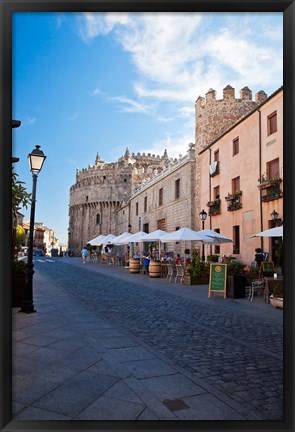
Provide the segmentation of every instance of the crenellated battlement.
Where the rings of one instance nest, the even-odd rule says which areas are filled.
[[[255,101],[252,100],[252,91],[246,86],[240,90],[239,98],[235,98],[235,90],[232,86],[228,85],[223,89],[223,99],[216,99],[217,94],[215,90],[210,88],[204,97],[199,96],[196,101],[195,106],[196,128],[195,133],[196,139],[195,139],[197,151],[199,151],[211,143],[218,136],[224,132],[238,120],[245,115],[254,109],[267,98],[267,94],[262,90],[255,95]]]

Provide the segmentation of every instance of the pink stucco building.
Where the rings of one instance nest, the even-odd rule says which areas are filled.
[[[271,238],[252,238],[256,233],[282,223],[283,217],[283,87],[268,97],[260,91],[256,96],[257,104],[246,114],[211,141],[198,146],[197,164],[199,172],[199,188],[198,205],[199,211],[203,208],[207,211],[208,216],[205,222],[205,227],[218,231],[234,240],[234,244],[222,244],[219,251],[220,255],[232,255],[248,264],[254,260],[255,248],[261,247],[264,251],[269,253],[269,259],[276,262],[279,239]],[[278,221],[274,222],[271,215],[275,210]],[[214,246],[211,253],[218,252]]]

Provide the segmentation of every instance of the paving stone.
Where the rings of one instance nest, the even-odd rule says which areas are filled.
[[[16,414],[13,418],[13,420],[44,420],[42,421],[51,420],[57,420],[61,421],[66,420],[70,420],[71,418],[70,416],[66,416],[49,411],[33,407],[27,407],[21,411]]]
[[[219,400],[214,396],[209,394],[202,394],[202,395],[185,398],[182,400],[191,408],[175,411],[175,415],[181,420],[229,420],[227,419],[236,420],[245,420],[247,419],[238,413],[223,402]]]
[[[128,362],[125,362],[124,365],[136,378],[142,378],[159,376],[163,375],[174,374],[175,370],[161,360],[159,359],[147,359],[145,360],[140,360]]]
[[[77,416],[82,410],[88,406],[117,381],[117,378],[96,374],[88,371],[84,371],[80,373],[56,388],[45,396],[33,404],[33,406],[37,407],[67,416]]]
[[[204,389],[194,383],[190,380],[184,376],[180,374],[173,374],[164,376],[142,379],[141,382],[154,394],[161,400],[168,399],[173,399],[180,398],[197,395],[207,392]]]
[[[152,353],[146,349],[141,347],[129,347],[127,348],[119,348],[111,349],[110,352],[119,362],[126,362],[134,360],[146,359],[155,358],[155,354]]]
[[[108,398],[106,397],[100,397],[88,407],[77,416],[76,420],[109,420],[110,418],[113,420],[136,420],[139,415],[144,411],[145,405],[140,404],[132,402]]]
[[[108,390],[104,393],[104,397],[108,398],[112,398],[121,400],[130,401],[128,402],[142,403],[141,399],[133,392],[123,380],[121,380],[116,383]]]

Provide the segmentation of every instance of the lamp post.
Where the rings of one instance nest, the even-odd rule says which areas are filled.
[[[278,214],[274,209],[273,211],[270,215],[273,221],[274,225],[275,228],[277,225]]]
[[[37,177],[42,168],[44,162],[46,158],[44,154],[39,145],[37,145],[35,149],[28,155],[29,164],[33,182],[31,203],[30,222],[29,242],[27,262],[28,274],[28,282],[26,285],[24,296],[22,303],[20,312],[30,313],[35,312],[33,298],[33,276],[34,272],[33,267],[34,267],[33,260],[33,243],[34,227],[35,213],[36,191]]]
[[[199,216],[202,222],[202,230],[204,230],[204,224],[207,217],[207,214],[205,210],[203,208],[202,210],[199,214]],[[205,261],[204,242],[203,244],[202,242],[202,261]]]

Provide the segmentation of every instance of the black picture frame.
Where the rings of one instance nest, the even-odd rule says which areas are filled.
[[[294,113],[295,99],[294,80],[295,72],[294,68],[295,12],[294,0],[252,0],[200,1],[196,0],[156,1],[131,1],[117,0],[101,1],[97,0],[75,1],[56,1],[2,0],[0,4],[1,52],[1,67],[0,71],[1,97],[0,192],[0,241],[1,245],[0,260],[0,300],[1,314],[0,339],[1,343],[0,362],[0,421],[1,431],[21,431],[96,430],[102,431],[137,430],[153,431],[162,430],[184,430],[252,431],[256,430],[265,431],[278,430],[287,432],[295,430],[293,409],[294,403],[294,317],[294,246],[295,242],[294,229],[294,145]],[[15,12],[37,11],[44,12],[78,12],[83,11],[104,11],[179,12],[183,11],[218,12],[283,12],[284,19],[284,182],[286,186],[284,192],[284,277],[286,289],[284,296],[284,421],[280,422],[265,421],[261,422],[212,421],[208,422],[151,422],[101,422],[18,421],[12,420],[11,407],[12,392],[11,385],[12,366],[11,337],[11,261],[11,208],[9,204],[11,200],[11,158],[12,154],[11,119],[12,110],[11,91],[12,82],[11,77],[11,15]]]

